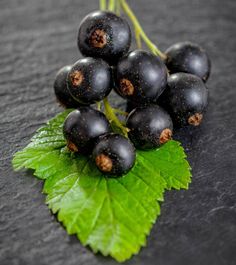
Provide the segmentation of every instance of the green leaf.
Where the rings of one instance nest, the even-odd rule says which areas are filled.
[[[138,151],[135,167],[126,175],[119,178],[108,178],[98,171],[89,158],[72,154],[67,151],[62,132],[62,124],[70,109],[57,116],[45,126],[37,131],[30,144],[24,149],[14,154],[13,165],[16,170],[23,168],[34,169],[37,177],[45,180],[43,192],[47,194],[46,201],[49,207],[63,224],[69,234],[76,234],[83,245],[89,245],[95,253],[99,251],[104,255],[110,255],[118,261],[122,262],[139,252],[140,248],[146,244],[146,237],[150,232],[151,228],[160,212],[160,203],[163,199],[165,189],[179,188],[187,188],[190,181],[190,168],[183,149],[177,141],[171,141],[156,150],[150,151]]]

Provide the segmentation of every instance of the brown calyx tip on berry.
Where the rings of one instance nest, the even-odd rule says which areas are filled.
[[[74,86],[79,86],[82,82],[84,78],[83,73],[80,71],[77,70],[75,71],[70,74],[70,78],[73,85]]]
[[[67,143],[67,148],[72,152],[78,152],[78,148],[77,147],[73,142],[69,141]]]
[[[113,167],[112,161],[107,155],[101,154],[96,157],[95,162],[99,169],[104,172],[110,172],[112,169],[112,165]]]
[[[90,42],[91,46],[93,46],[95,48],[102,48],[106,45],[108,41],[107,39],[107,35],[105,31],[101,29],[97,29],[91,34],[90,38]]]
[[[161,134],[159,140],[160,144],[163,144],[172,139],[172,130],[168,128],[167,128],[165,129],[161,132]]]
[[[188,118],[188,123],[191,125],[195,126],[199,126],[203,118],[203,114],[199,113],[197,113],[193,115]]]
[[[134,91],[134,87],[132,83],[127,79],[121,79],[120,82],[120,87],[122,94],[130,96],[131,95],[133,95]]]

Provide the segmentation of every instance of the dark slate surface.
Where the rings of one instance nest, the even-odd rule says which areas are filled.
[[[133,0],[131,4],[141,21],[148,35],[164,49],[178,41],[189,40],[197,42],[208,50],[213,63],[212,75],[208,83],[211,98],[209,108],[203,125],[195,130],[183,130],[176,133],[176,137],[182,141],[187,151],[193,170],[193,181],[188,191],[173,191],[166,193],[165,201],[162,205],[162,214],[148,238],[148,245],[136,257],[124,264],[197,265],[227,265],[236,264],[236,142],[235,138],[236,124],[236,88],[235,75],[236,71],[235,58],[236,53],[235,24],[236,1],[232,0],[223,1],[219,0],[180,0],[176,1],[170,0],[149,1]],[[36,129],[42,124],[61,110],[56,104],[52,89],[52,85],[55,73],[62,66],[75,61],[79,56],[76,46],[77,27],[82,17],[92,10],[96,9],[98,1],[86,0],[65,1],[61,0],[0,0],[0,154],[0,265],[44,265],[48,264],[57,265],[73,265],[118,264],[110,258],[104,258],[100,255],[95,255],[87,248],[82,247],[75,237],[70,237],[44,204],[45,196],[41,194],[42,182],[32,177],[32,172],[13,173],[10,163],[13,153],[26,145]],[[120,102],[119,98],[113,98],[113,102]]]

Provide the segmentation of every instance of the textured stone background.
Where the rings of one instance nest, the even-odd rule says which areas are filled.
[[[201,127],[195,130],[184,129],[176,133],[176,137],[182,141],[187,151],[193,170],[193,181],[188,191],[172,191],[167,193],[162,208],[162,214],[149,236],[147,247],[125,264],[196,265],[236,265],[236,136],[236,84],[235,80],[236,66],[235,62],[236,48],[235,32],[236,28],[236,2],[232,0],[223,1],[219,0],[152,0],[148,1],[134,0],[130,2],[149,36],[164,49],[178,41],[189,40],[197,42],[207,49],[213,63],[212,74],[208,84],[211,96],[209,108],[204,122]],[[75,237],[68,236],[44,203],[45,197],[41,192],[43,183],[32,177],[32,172],[13,173],[10,163],[13,153],[26,145],[36,129],[61,110],[55,102],[52,85],[56,71],[62,66],[76,61],[79,57],[76,45],[76,38],[78,25],[83,16],[98,7],[98,1],[86,0],[65,1],[61,0],[0,0],[0,153],[0,265],[73,265],[118,264],[110,258],[104,258],[100,255],[94,255],[89,249],[82,247]],[[113,97],[113,102],[120,102],[119,98]]]

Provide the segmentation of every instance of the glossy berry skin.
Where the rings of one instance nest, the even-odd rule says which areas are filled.
[[[122,18],[111,12],[107,11],[96,11],[87,15],[82,21],[79,28],[78,39],[78,45],[79,49],[84,56],[98,57],[103,59],[113,65],[117,63],[118,59],[128,52],[131,42],[131,31],[129,26],[127,22]]]
[[[99,138],[94,148],[93,153],[93,158],[98,169],[102,172],[109,175],[118,176],[122,175],[126,173],[134,166],[135,160],[136,155],[134,146],[128,139],[123,136],[118,134],[111,133],[100,137]]]
[[[166,89],[160,98],[159,102],[164,108],[168,110],[174,122],[179,126],[189,125],[198,126],[201,122],[203,117],[203,113],[207,106],[208,100],[208,90],[205,85],[201,78],[200,78],[195,75],[184,73],[177,73],[169,76],[168,80],[168,84]]]
[[[112,79],[111,74],[111,70],[108,64],[104,60],[88,57],[79,60],[73,65],[67,76],[67,83],[68,89],[73,98],[79,102],[83,104],[92,104],[103,99],[110,93],[111,89]]]
[[[211,65],[209,58],[206,52],[201,47],[196,44],[189,42],[181,42],[176,44],[175,44],[167,49],[165,53],[166,53],[167,57],[166,62],[167,67],[171,73],[184,72],[196,75],[201,78],[204,82],[208,79],[210,73]]]
[[[110,130],[110,126],[108,121],[103,113],[92,108],[87,106],[85,107],[81,107],[76,110],[72,111],[65,120],[63,128],[63,133],[65,138],[67,142],[67,146],[70,151],[75,152],[82,154],[88,154],[92,152],[94,145],[96,140],[99,136],[109,132]]]
[[[131,101],[127,101],[126,104],[126,112],[129,113],[133,110],[138,107],[143,107],[148,106],[152,104],[155,104],[155,102],[151,103],[142,103],[142,104],[137,102]]]
[[[142,50],[134,50],[128,54],[119,61],[117,66],[116,83],[116,90],[118,94],[127,99],[131,101],[142,103],[155,101],[163,91],[165,89],[167,80],[167,74],[166,67],[159,57],[156,56],[149,52]]]
[[[130,131],[129,131],[128,135],[130,139],[134,144],[137,149],[151,149],[156,148],[163,144],[169,140],[170,140],[172,136],[173,126],[171,118],[167,112],[159,106],[155,105],[148,105],[150,106],[139,107],[133,110],[128,116],[126,125]]]
[[[66,81],[68,72],[71,70],[72,66],[68,65],[63,67],[57,72],[56,77],[54,84],[54,91],[57,99],[60,104],[61,105],[66,108],[76,108],[82,105],[72,97],[67,88],[67,83]]]
[[[136,102],[132,101],[127,101],[126,104],[126,112],[129,113],[134,109],[141,106],[140,105],[140,104]]]

